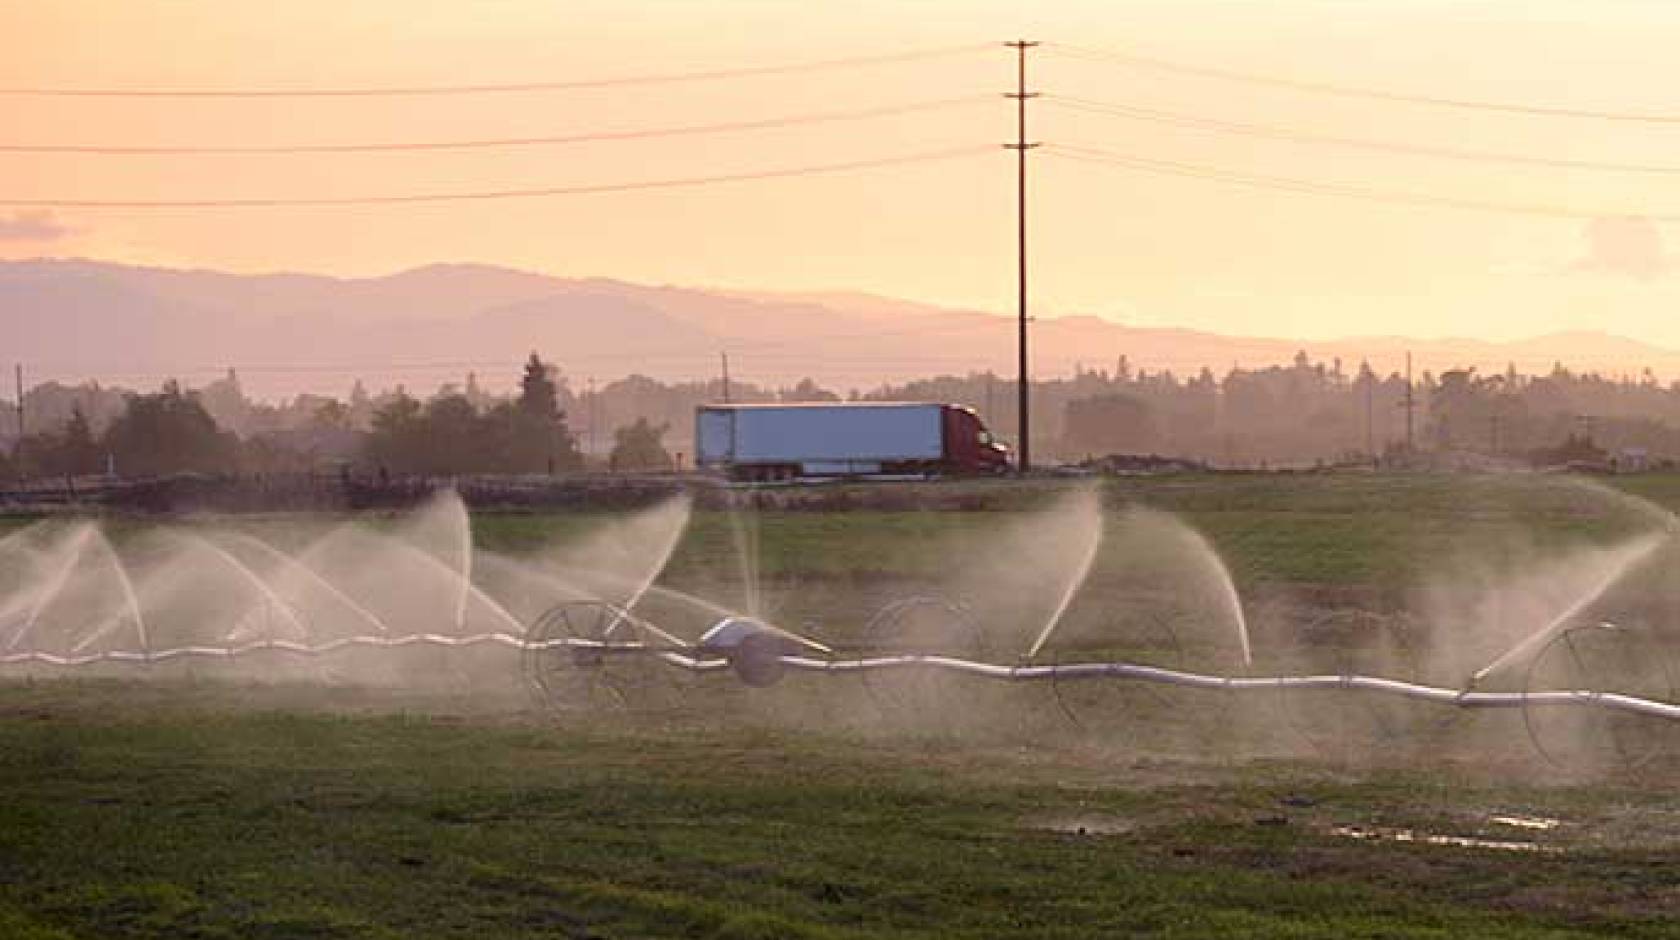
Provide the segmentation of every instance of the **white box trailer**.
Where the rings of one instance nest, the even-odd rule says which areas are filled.
[[[698,407],[696,417],[696,454],[699,467],[721,471],[735,479],[760,480],[813,476],[999,472],[1007,467],[1007,449],[993,441],[971,408],[937,403],[853,403],[717,404]]]

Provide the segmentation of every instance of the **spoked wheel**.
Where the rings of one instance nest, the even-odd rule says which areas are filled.
[[[1360,760],[1373,755],[1392,755],[1401,749],[1425,746],[1442,730],[1462,716],[1458,709],[1446,709],[1385,693],[1360,690],[1279,688],[1278,707],[1289,731],[1321,756],[1332,761]],[[1423,655],[1413,627],[1406,620],[1365,614],[1343,628],[1351,627],[1353,635],[1341,635],[1331,644],[1309,643],[1314,658],[1297,666],[1295,671],[1342,676],[1372,676],[1417,683],[1423,671]],[[1329,626],[1333,616],[1325,614],[1303,631],[1307,639]]]
[[[1082,732],[1095,732],[1123,725],[1132,726],[1149,717],[1165,714],[1174,706],[1171,692],[1157,683],[1106,676],[1087,678],[1064,678],[1057,672],[1050,682],[1057,709],[1070,725]],[[1124,627],[1101,633],[1119,638],[1114,644],[1059,650],[1050,658],[1055,666],[1087,662],[1124,662],[1176,670],[1186,669],[1186,655],[1171,614],[1151,610],[1129,620]]]
[[[863,657],[874,659],[925,656],[938,656],[986,662],[989,651],[983,633],[965,608],[938,597],[920,596],[894,600],[879,610],[866,625],[862,633]],[[949,729],[964,722],[954,721],[963,711],[956,686],[961,678],[940,667],[908,663],[863,670],[862,679],[867,691],[885,716],[910,722],[922,729]]]
[[[1621,711],[1591,701],[1560,705],[1548,700],[1546,693],[1618,693],[1667,702],[1677,702],[1674,672],[1660,639],[1648,628],[1603,623],[1569,628],[1552,639],[1530,662],[1524,682],[1523,713],[1525,727],[1536,750],[1551,764],[1564,768],[1613,766],[1626,771],[1638,770],[1660,757],[1673,757],[1680,746],[1680,732],[1666,719]]]
[[[529,688],[543,706],[565,711],[608,708],[653,714],[680,704],[683,683],[679,668],[662,660],[660,653],[670,649],[671,643],[629,612],[605,602],[588,600],[562,602],[540,615],[527,633],[522,654],[523,669]]]

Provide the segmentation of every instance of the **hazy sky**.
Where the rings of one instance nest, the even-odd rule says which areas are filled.
[[[1011,104],[989,96],[1013,84],[1012,54],[1001,48],[976,49],[884,66],[707,81],[473,96],[304,99],[0,98],[0,144],[177,145],[329,144],[570,135],[740,121],[958,99],[937,109],[851,121],[691,136],[483,150],[290,155],[48,155],[0,151],[0,201],[327,197],[578,186],[762,171],[964,147],[974,152],[938,162],[694,188],[417,206],[235,209],[30,209],[0,204],[0,257],[81,256],[178,266],[374,275],[434,261],[482,261],[563,274],[702,286],[860,290],[1001,311],[1013,309],[1013,157],[994,146],[1014,133]],[[1244,135],[1033,103],[1034,138],[1236,174],[1573,211],[1556,217],[1384,203],[1083,163],[1046,151],[1033,155],[1034,295],[1043,310],[1232,333],[1317,337],[1387,333],[1505,338],[1587,327],[1680,346],[1679,284],[1669,226],[1640,217],[1680,217],[1680,124],[1505,113],[1344,96],[1082,59],[1048,47],[1031,56],[1032,85],[1055,95],[1298,133],[1555,160],[1644,165],[1673,172],[1628,172],[1458,159]],[[1680,115],[1674,48],[1680,5],[1666,2],[1316,2],[877,0],[820,3],[785,0],[332,0],[159,2],[0,0],[0,87],[283,88],[557,81],[721,69],[990,43],[1017,36],[1158,57],[1193,65],[1426,96],[1588,110]]]

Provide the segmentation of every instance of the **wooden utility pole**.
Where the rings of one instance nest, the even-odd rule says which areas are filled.
[[[586,417],[588,422],[587,451],[591,457],[596,455],[596,434],[598,418],[597,409],[597,401],[594,378],[590,375],[587,379],[587,387],[588,405]]]
[[[1406,435],[1407,453],[1412,454],[1415,449],[1414,424],[1414,412],[1416,407],[1413,380],[1412,354],[1408,352],[1406,358],[1406,391],[1403,406],[1406,412]]]
[[[1374,430],[1373,426],[1374,408],[1374,390],[1376,382],[1376,373],[1370,369],[1367,363],[1362,371],[1362,377],[1365,381],[1365,428],[1366,450],[1373,463],[1378,459],[1374,446]]]
[[[1017,52],[1017,84],[1015,92],[1005,94],[1017,102],[1017,141],[1004,146],[1017,152],[1018,331],[1018,463],[1018,471],[1024,474],[1031,469],[1028,334],[1027,247],[1027,185],[1026,165],[1027,151],[1039,145],[1026,140],[1026,104],[1037,92],[1028,92],[1026,86],[1026,51],[1040,44],[1036,41],[1016,40],[1004,44]]]
[[[721,352],[721,369],[722,393],[723,403],[727,404],[731,402],[730,379],[727,352]]]

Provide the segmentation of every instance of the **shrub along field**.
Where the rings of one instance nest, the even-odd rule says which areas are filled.
[[[1672,759],[1641,767],[1554,768],[1526,754],[1519,720],[1476,725],[1475,746],[1435,752],[1430,734],[1358,750],[1297,747],[1299,703],[1269,700],[1239,707],[1176,691],[1117,693],[1105,722],[1069,725],[1043,688],[1010,699],[949,689],[956,713],[985,701],[985,720],[894,725],[857,693],[813,679],[770,690],[692,689],[684,707],[649,713],[606,705],[556,714],[526,700],[512,658],[505,679],[419,690],[186,679],[0,677],[0,935],[11,937],[1081,937],[1085,936],[1442,937],[1675,936],[1680,899],[1680,820]],[[1112,520],[1133,502],[1178,514],[1206,535],[1230,565],[1247,604],[1391,614],[1410,605],[1418,587],[1468,557],[1518,558],[1613,540],[1663,523],[1661,513],[1593,486],[1555,478],[1259,476],[1108,480],[1102,494]],[[826,490],[824,501],[742,515],[698,509],[663,582],[736,602],[744,543],[780,619],[837,632],[898,591],[938,582],[959,555],[944,547],[983,542],[1053,500],[1061,484],[986,483]],[[606,524],[604,514],[484,514],[473,518],[479,547],[514,554]],[[1680,506],[1680,479],[1641,476],[1615,483],[1666,507]],[[1129,563],[1123,540],[1109,539],[1096,569]],[[118,539],[157,520],[112,519]]]

